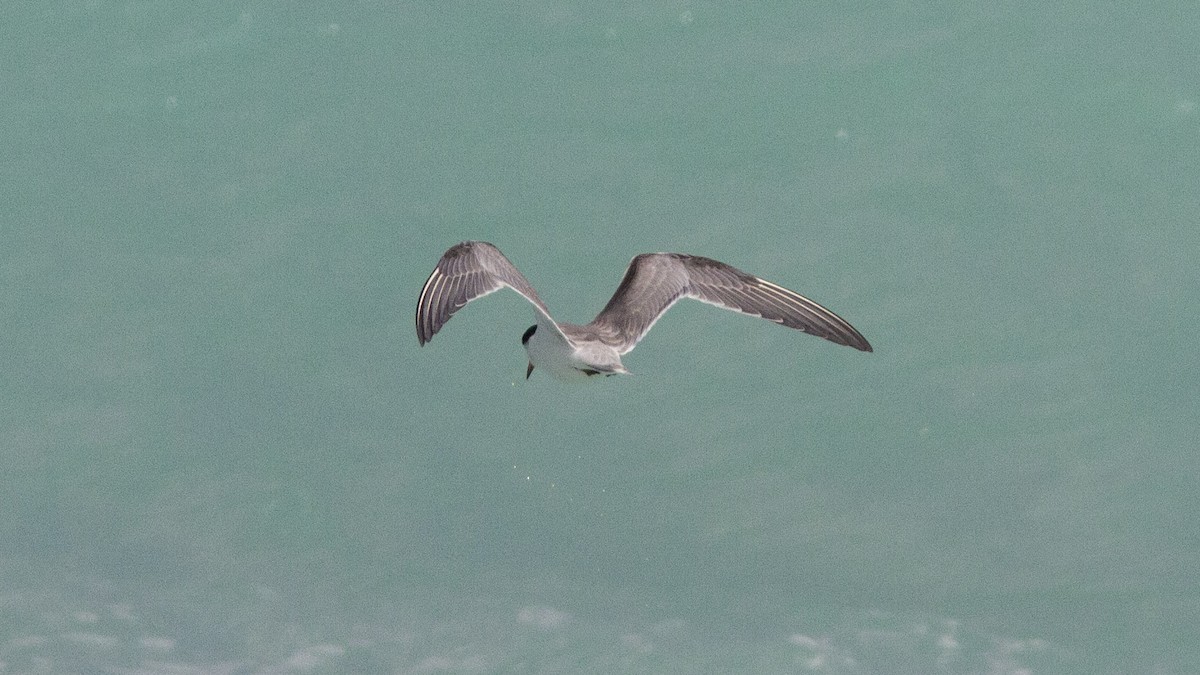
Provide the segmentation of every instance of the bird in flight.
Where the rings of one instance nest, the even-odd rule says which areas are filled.
[[[536,322],[523,333],[521,341],[528,354],[527,379],[537,366],[561,379],[629,374],[620,357],[631,351],[665,312],[681,298],[689,298],[750,316],[755,316],[869,353],[873,347],[854,327],[828,309],[792,291],[710,258],[677,253],[645,253],[634,256],[613,296],[592,322],[580,325],[555,321],[527,279],[493,244],[468,240],[446,250],[421,290],[415,315],[417,338],[423,347],[453,315],[471,301],[507,287],[517,292],[536,308]]]

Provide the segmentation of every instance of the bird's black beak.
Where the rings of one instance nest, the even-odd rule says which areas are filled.
[[[529,362],[527,369],[526,379],[527,378],[528,380],[531,374],[534,369],[534,364],[531,363],[533,362]]]

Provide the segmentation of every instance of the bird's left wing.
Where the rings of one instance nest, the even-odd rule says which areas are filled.
[[[659,318],[679,299],[687,297],[740,313],[761,318],[863,351],[873,351],[866,339],[846,321],[821,305],[792,291],[713,259],[677,253],[638,254],[631,262],[615,293],[602,311],[586,328],[623,354],[633,349]]]

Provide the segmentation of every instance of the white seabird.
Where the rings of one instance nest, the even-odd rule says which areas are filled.
[[[620,357],[633,349],[660,317],[679,299],[690,298],[750,316],[755,316],[869,353],[873,347],[854,327],[828,309],[792,291],[710,258],[677,253],[647,253],[634,256],[612,298],[594,320],[584,325],[556,322],[527,279],[493,244],[468,240],[446,250],[421,290],[416,311],[416,331],[421,346],[430,341],[454,313],[472,301],[508,286],[534,305],[537,323],[527,328],[521,339],[528,355],[527,379],[536,366],[564,379],[583,376],[628,374]]]

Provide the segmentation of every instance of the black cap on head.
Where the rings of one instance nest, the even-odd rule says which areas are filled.
[[[529,327],[523,334],[521,339],[522,345],[526,345],[531,337],[537,330],[537,326],[536,324]]]

